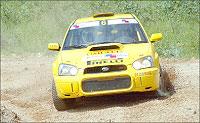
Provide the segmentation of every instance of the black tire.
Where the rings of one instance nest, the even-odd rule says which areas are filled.
[[[76,99],[74,98],[65,99],[61,99],[58,97],[54,81],[52,83],[52,96],[54,105],[57,110],[60,111],[71,109],[76,103]]]
[[[166,71],[162,71],[162,69],[160,65],[159,64],[160,68],[160,75],[159,88],[157,91],[156,89],[156,93],[157,97],[168,97],[169,95],[169,93],[167,92],[165,80],[164,75]]]

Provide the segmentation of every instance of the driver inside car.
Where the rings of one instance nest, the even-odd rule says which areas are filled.
[[[84,30],[82,33],[82,45],[84,45],[93,44],[94,42],[94,32],[93,34],[94,31],[90,28],[87,29],[89,30]]]
[[[131,28],[128,24],[127,26],[124,25],[120,27],[117,32],[117,40],[116,38],[115,42],[127,43],[131,43],[139,40],[138,39],[138,38],[136,30],[132,27]]]

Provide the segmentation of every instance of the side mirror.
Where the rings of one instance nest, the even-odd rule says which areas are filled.
[[[150,40],[151,42],[155,42],[161,40],[162,40],[163,37],[161,33],[154,33],[156,34],[152,34]]]
[[[58,43],[49,43],[48,45],[48,49],[51,50],[59,51],[60,49],[60,47]]]

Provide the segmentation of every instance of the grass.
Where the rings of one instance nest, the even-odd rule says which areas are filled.
[[[154,33],[158,33],[158,32],[163,34],[163,40],[159,41],[160,42],[155,43],[155,47],[157,51],[161,56],[166,57],[185,58],[193,58],[191,57],[199,58],[199,23],[195,22],[187,22],[185,21],[181,22],[177,22],[172,20],[170,21],[164,21],[152,22],[145,25],[147,32],[151,32],[147,34],[150,36],[148,37],[152,36],[150,34]]]
[[[179,15],[170,17],[169,20],[167,16],[161,19],[155,19],[161,16],[158,14],[162,12],[158,9],[156,9],[155,2],[149,1],[151,2],[135,2],[138,4],[123,1],[119,2],[113,1],[111,2],[107,1],[103,3],[99,1],[95,2],[89,1],[57,1],[53,1],[46,4],[46,2],[32,2],[25,2],[32,7],[35,6],[34,12],[36,15],[35,17],[28,20],[24,16],[20,15],[20,20],[18,24],[14,23],[9,23],[6,21],[1,22],[1,54],[4,55],[16,54],[19,55],[29,55],[33,53],[42,53],[48,55],[54,54],[58,52],[49,51],[47,48],[48,43],[53,42],[57,42],[62,43],[65,33],[69,25],[73,20],[77,18],[91,16],[96,13],[106,12],[123,13],[134,13],[141,21],[143,25],[149,36],[154,33],[163,33],[163,40],[155,43],[155,47],[160,56],[164,57],[187,58],[193,58],[191,57],[199,58],[199,18],[195,16],[190,19],[178,19],[185,13],[179,10]],[[15,6],[14,1],[10,7]],[[144,6],[152,6],[148,9]],[[28,12],[32,11],[29,6]],[[165,1],[162,5],[167,4]],[[158,6],[160,2],[156,2]],[[17,8],[12,11],[17,11]],[[165,16],[164,13],[160,15]],[[170,5],[174,5],[171,2]],[[27,17],[30,14],[26,14]],[[173,10],[171,13],[173,14]],[[33,13],[30,15],[34,15]]]

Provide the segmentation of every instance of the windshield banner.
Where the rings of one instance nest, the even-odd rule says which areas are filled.
[[[90,27],[96,26],[100,26],[100,21],[90,21],[92,22],[88,22],[78,23],[71,26],[70,30],[81,28]],[[107,25],[120,24],[136,23],[139,23],[134,19],[113,19],[111,20],[107,20]]]
[[[108,25],[117,24],[131,23],[139,23],[134,19],[116,19],[114,20],[108,20]]]
[[[70,30],[75,29],[88,27],[99,26],[100,25],[99,21],[94,21],[90,22],[78,23],[71,26]]]

